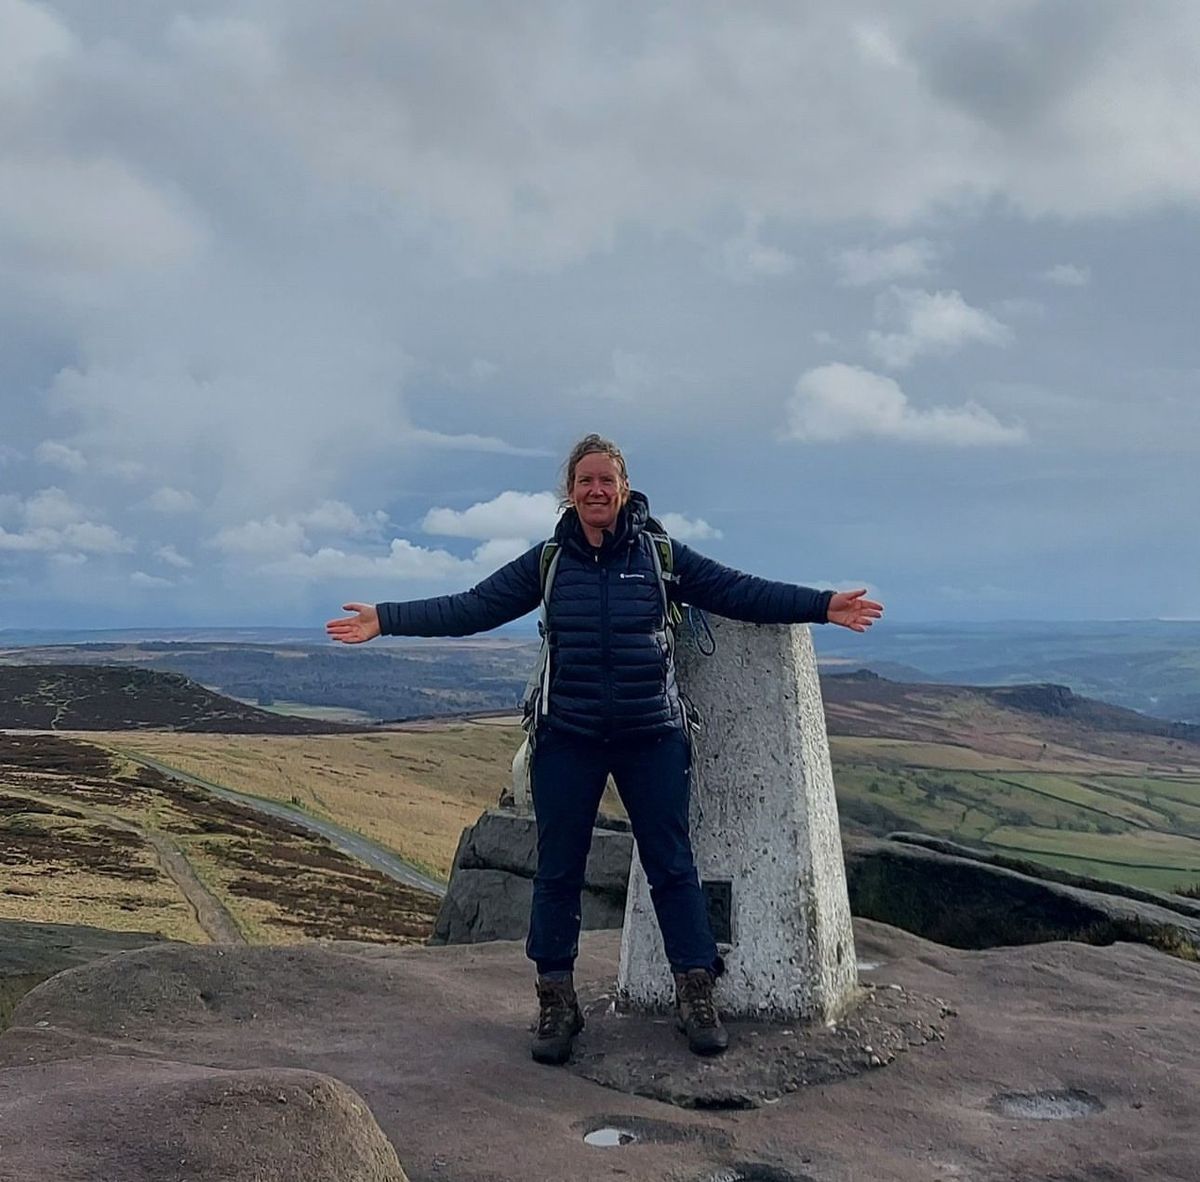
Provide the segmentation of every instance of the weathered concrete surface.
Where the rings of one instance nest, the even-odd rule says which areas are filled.
[[[755,626],[713,617],[716,652],[704,657],[682,639],[676,650],[680,686],[695,705],[703,725],[694,743],[690,828],[700,879],[732,883],[732,940],[721,948],[727,971],[717,982],[717,1000],[724,1012],[747,1017],[825,1020],[847,1005],[856,983],[855,959],[836,804],[815,656],[807,626]],[[674,988],[642,867],[635,856],[630,881],[619,976],[621,1003],[643,1011],[667,1010],[674,1002]]]
[[[855,914],[908,930],[942,944],[965,948],[980,948],[1063,940],[1102,944],[1124,941],[1144,943],[1187,960],[1200,961],[1200,919],[1186,913],[1188,900],[1179,899],[1182,910],[1099,890],[1084,889],[908,842],[847,837],[844,841],[848,884]]]
[[[532,816],[497,809],[485,811],[475,825],[464,830],[457,849],[448,889],[441,905],[430,942],[434,944],[470,943],[499,939],[523,939],[528,928],[533,876],[536,871],[536,823]],[[584,931],[620,926],[624,913],[632,843],[628,834],[604,828],[595,829],[585,875],[582,909]]]
[[[896,984],[877,989],[870,985],[858,988],[850,1007],[837,1023],[739,1022],[738,1037],[724,1054],[700,1064],[680,1058],[678,1034],[672,1017],[633,1014],[618,1008],[615,993],[580,996],[593,1035],[575,1055],[569,1069],[615,1090],[666,1101],[683,1108],[740,1109],[761,1107],[801,1088],[830,1084],[889,1064],[897,1055],[945,1037],[954,1010],[940,999],[911,994]]]
[[[13,1007],[22,996],[37,984],[62,970],[85,964],[102,956],[165,942],[165,938],[154,933],[113,931],[86,926],[38,923],[16,920],[0,920],[0,1031],[7,1026]]]
[[[360,945],[287,949],[162,947],[128,953],[61,974],[25,997],[0,1047],[0,1179],[20,1153],[31,1166],[19,1182],[110,1182],[122,1172],[97,1173],[66,1134],[120,1108],[139,1083],[188,1064],[212,1071],[305,1070],[339,1078],[364,1098],[413,1182],[553,1182],[617,1178],[695,1182],[754,1165],[759,1178],[905,1182],[1195,1182],[1200,1104],[1200,1065],[1191,1035],[1200,1020],[1200,968],[1142,946],[1060,943],[970,952],[940,947],[881,925],[859,920],[856,935],[864,982],[943,999],[957,1011],[942,1040],[911,1048],[887,1066],[829,1086],[811,1086],[752,1111],[690,1111],[602,1087],[566,1070],[540,1067],[528,1058],[527,1043],[535,1007],[528,964],[518,943],[394,950]],[[579,965],[580,986],[591,996],[615,987],[617,933],[586,933]],[[99,1055],[125,1062],[105,1094],[68,1091]],[[39,1166],[48,1126],[10,1117],[13,1102],[58,1120],[64,1155]],[[584,1132],[627,1122],[647,1137],[620,1148],[594,1148],[583,1141]],[[1091,1114],[1062,1122],[1021,1118],[1037,1106],[1012,1097],[1047,1092],[1052,1112]],[[580,1055],[592,1053],[606,1033],[599,1022],[580,1036]],[[677,1071],[705,1072],[677,1039]],[[143,1141],[158,1137],[153,1120],[142,1120]]]

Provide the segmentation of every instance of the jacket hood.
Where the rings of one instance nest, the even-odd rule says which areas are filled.
[[[642,492],[631,490],[629,498],[619,513],[613,529],[604,531],[602,544],[600,548],[602,554],[622,546],[633,544],[644,530],[650,516],[648,499]],[[576,511],[572,506],[564,512],[555,528],[554,539],[559,545],[572,547],[588,555],[594,551],[584,533]]]

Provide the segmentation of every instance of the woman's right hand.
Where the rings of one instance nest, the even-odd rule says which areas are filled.
[[[356,612],[356,615],[328,621],[325,626],[327,633],[331,639],[348,644],[362,643],[379,636],[381,632],[377,610],[373,605],[360,603],[343,604],[343,610]]]

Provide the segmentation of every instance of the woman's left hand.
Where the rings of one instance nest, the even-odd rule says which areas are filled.
[[[827,614],[827,621],[863,633],[877,619],[883,615],[883,604],[865,599],[866,588],[844,592],[835,592],[829,603]]]

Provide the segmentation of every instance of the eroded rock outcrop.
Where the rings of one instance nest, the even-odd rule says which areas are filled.
[[[1142,943],[1183,959],[1200,960],[1200,904],[1182,897],[1104,882],[917,834],[903,833],[887,840],[842,836],[852,914],[886,923],[940,943],[963,948],[985,948],[1063,940],[1102,944],[1124,941]],[[532,817],[491,809],[464,833],[431,943],[452,944],[524,938],[527,929],[532,876],[536,865],[536,832]],[[595,830],[583,903],[585,930],[621,928],[633,837],[624,831]]]
[[[964,847],[928,848],[908,838],[904,841],[843,838],[850,901],[855,914],[899,927],[942,944],[963,948],[987,948],[1065,940],[1105,945],[1120,941],[1146,944],[1163,952],[1192,961],[1200,959],[1200,916],[1191,913],[1189,901],[1179,898],[1180,910],[1157,902],[1056,881],[977,859]]]
[[[34,986],[61,971],[88,963],[102,956],[165,942],[165,937],[145,932],[121,932],[86,926],[40,923],[16,920],[0,920],[0,1031],[7,1027],[14,1005]]]
[[[862,1073],[737,1112],[679,1108],[597,1083],[577,1071],[545,1068],[529,1059],[527,1045],[535,1004],[527,959],[516,941],[431,949],[351,945],[276,948],[163,946],[115,955],[53,977],[25,997],[0,1040],[0,1181],[5,1182],[325,1181],[392,1182],[400,1176],[365,1107],[412,1179],[481,1182],[599,1178],[766,1179],[776,1182],[859,1177],[903,1182],[1031,1178],[1070,1182],[1195,1182],[1195,1129],[1200,1123],[1200,1071],[1188,1033],[1200,1009],[1200,967],[1127,943],[1100,948],[1065,942],[964,953],[882,925],[858,919],[854,927],[862,982],[880,995],[940,997],[950,1009],[944,1037],[910,1046],[889,1065],[868,1026],[847,1015],[846,1038],[856,1046],[868,1034],[879,1060]],[[667,1020],[605,1014],[616,982],[617,934],[584,933],[576,977],[591,1019],[577,1046],[584,1069],[636,1040],[650,1062],[683,1076],[710,1076]],[[746,1048],[756,1041],[752,1025],[736,1022],[730,1032]],[[614,1021],[630,1026],[620,1047],[609,1031]]]
[[[535,818],[501,809],[487,810],[474,825],[464,830],[456,853],[447,894],[443,899],[430,942],[434,944],[461,944],[503,939],[523,939],[528,927],[533,877],[537,866]],[[623,922],[633,840],[626,831],[598,827],[594,830],[582,899],[583,930],[619,928]]]
[[[314,1071],[287,1069],[217,1070],[198,1065],[106,1055],[0,1071],[0,1105],[7,1127],[19,1126],[20,1137],[5,1136],[0,1178],[36,1182],[42,1179],[119,1179],[123,1182],[353,1182],[407,1182],[395,1152],[359,1095],[340,1081]]]

